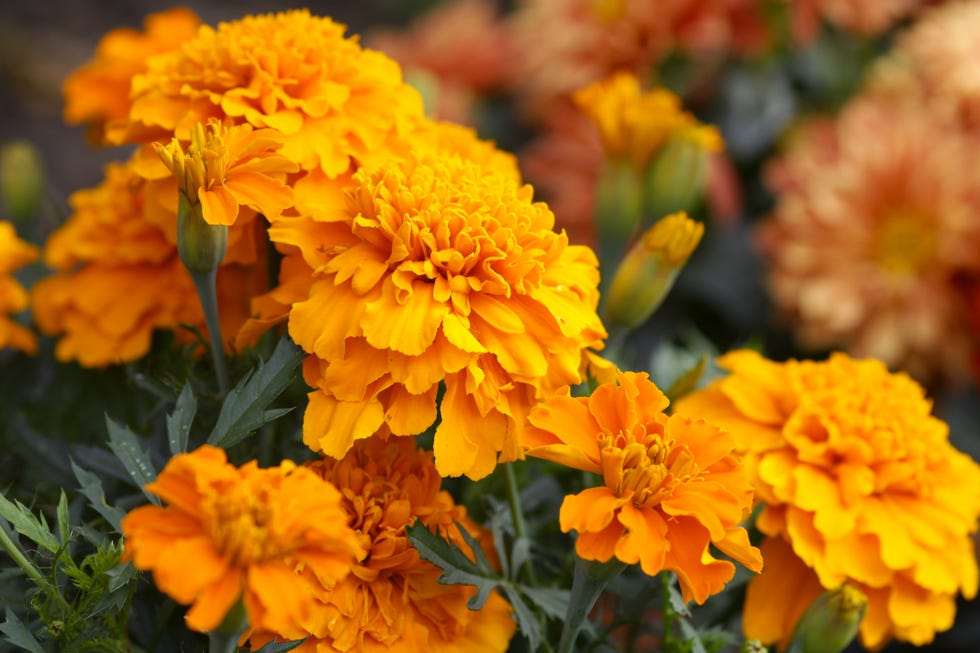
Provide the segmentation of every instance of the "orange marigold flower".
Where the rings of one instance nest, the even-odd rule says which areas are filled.
[[[177,51],[148,59],[145,72],[133,78],[132,106],[125,129],[110,130],[109,137],[114,143],[159,141],[174,137],[187,142],[193,129],[212,118],[281,131],[285,139],[280,153],[306,170],[317,170],[331,178],[347,171],[353,164],[379,156],[387,140],[407,128],[423,114],[419,94],[403,82],[398,64],[380,53],[361,48],[356,38],[344,38],[345,27],[327,18],[313,16],[305,9],[250,17],[221,24],[215,29],[205,26]]]
[[[285,460],[279,467],[260,469],[254,461],[238,468],[228,462],[224,450],[205,445],[195,451],[175,456],[146,489],[165,501],[168,506],[147,505],[132,510],[121,522],[125,545],[122,561],[132,560],[137,569],[152,571],[156,587],[182,604],[193,604],[185,619],[194,630],[209,631],[219,626],[231,607],[241,598],[251,626],[294,634],[315,609],[317,593],[342,579],[365,553],[350,527],[337,489],[307,469]]]
[[[926,4],[929,0],[880,0],[876,2],[865,2],[861,0],[794,0],[790,5],[792,35],[799,43],[808,44],[818,37],[821,27],[821,21],[825,20],[840,29],[866,37],[873,37],[881,34]]]
[[[466,515],[465,507],[456,505],[447,491],[440,489],[441,480],[429,453],[418,449],[411,439],[380,436],[357,442],[341,461],[322,459],[308,464],[308,468],[340,490],[348,521],[368,555],[349,575],[323,594],[306,625],[311,638],[296,651],[314,653],[389,651],[412,653],[425,650],[449,653],[503,653],[516,629],[509,604],[494,591],[481,611],[471,611],[466,604],[476,591],[472,586],[439,584],[440,568],[422,559],[409,542],[404,529],[417,521],[459,546],[473,560],[473,553],[455,525],[460,524],[478,541],[489,556],[493,557],[492,538]],[[254,632],[250,642],[256,647],[285,632]]]
[[[206,131],[200,123],[191,132],[191,141],[186,153],[176,137],[166,147],[154,142],[155,148],[163,163],[176,177],[178,189],[187,197],[190,204],[201,204],[204,221],[213,225],[230,225],[235,222],[241,205],[249,206],[272,220],[293,204],[293,192],[284,182],[286,174],[297,171],[297,165],[274,151],[282,146],[283,136],[274,129],[253,130],[252,125],[226,126],[211,120]]]
[[[148,16],[144,21],[144,32],[126,27],[111,31],[100,40],[94,58],[67,77],[62,88],[65,102],[64,119],[70,124],[89,123],[94,141],[104,143],[106,129],[118,129],[128,116],[131,104],[130,90],[133,77],[145,70],[149,57],[179,49],[183,43],[194,37],[200,24],[198,16],[188,8],[178,7]]]
[[[289,319],[289,333],[311,356],[304,367],[305,380],[313,387],[304,422],[304,442],[334,458],[343,456],[355,440],[371,436],[384,422],[397,436],[421,433],[435,421],[440,381],[446,384],[434,446],[437,467],[444,476],[465,474],[475,479],[491,473],[498,459],[509,462],[522,456],[517,439],[531,405],[565,385],[579,382],[583,349],[600,346],[605,333],[597,315],[597,261],[590,249],[568,245],[565,235],[553,232],[553,215],[544,204],[532,202],[532,188],[519,185],[510,175],[452,154],[422,152],[384,166],[359,169],[346,191],[345,205],[318,219],[282,219],[269,232],[273,240],[299,248],[315,279],[307,300],[294,304]]]
[[[577,530],[576,552],[582,559],[607,561],[614,557],[627,564],[639,563],[645,574],[655,575],[666,569],[676,573],[685,600],[701,603],[718,591],[734,576],[735,566],[731,562],[713,557],[711,545],[756,572],[763,567],[759,551],[749,543],[747,532],[739,525],[752,505],[752,490],[739,456],[733,453],[735,441],[730,434],[706,422],[664,413],[669,401],[644,373],[619,372],[615,382],[601,385],[588,397],[556,396],[531,411],[523,439],[527,454],[600,475],[604,484],[565,498],[559,513],[562,531]]]
[[[55,352],[60,361],[76,360],[84,366],[97,367],[136,359],[148,353],[154,329],[177,329],[181,325],[192,325],[206,334],[205,321],[193,282],[178,258],[176,235],[178,190],[173,176],[149,180],[138,174],[149,154],[144,151],[125,164],[109,164],[104,181],[96,188],[77,191],[68,199],[73,212],[68,221],[50,236],[45,246],[44,259],[56,273],[39,281],[32,290],[32,306],[38,326],[47,334],[60,336]],[[224,342],[229,342],[247,318],[250,298],[266,288],[264,228],[252,209],[244,209],[229,234],[228,254],[218,273],[218,297]],[[157,158],[150,167],[153,171],[167,173]],[[193,341],[192,333],[178,330],[180,340]]]
[[[735,351],[718,360],[732,374],[678,401],[677,411],[706,418],[732,431],[744,456],[763,509],[756,524],[770,538],[764,546],[766,571],[750,585],[744,621],[747,636],[784,645],[803,611],[823,590],[849,583],[869,597],[869,610],[860,630],[863,645],[875,650],[893,637],[921,645],[952,625],[958,592],[971,599],[977,592],[978,572],[972,537],[980,511],[980,466],[949,444],[947,425],[935,417],[921,387],[904,374],[891,374],[879,360],[856,360],[840,353],[823,362],[801,361],[773,362],[752,351]]]
[[[19,239],[12,223],[0,220],[0,348],[10,347],[29,353],[36,352],[36,337],[31,331],[9,318],[9,314],[24,310],[29,303],[27,290],[11,275],[18,269],[38,258],[39,252],[36,247]]]
[[[851,102],[833,121],[815,122],[803,127],[790,142],[786,152],[769,171],[768,177],[779,198],[773,214],[760,233],[761,245],[771,265],[770,284],[776,306],[798,326],[800,338],[805,346],[842,348],[857,356],[871,356],[923,379],[944,375],[953,380],[965,375],[970,339],[959,295],[951,280],[957,273],[980,270],[980,222],[972,217],[980,211],[980,188],[973,163],[975,142],[955,125],[937,119],[918,104],[865,95]]]

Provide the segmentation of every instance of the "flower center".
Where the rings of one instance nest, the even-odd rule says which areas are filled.
[[[285,552],[281,543],[269,535],[268,528],[273,516],[273,510],[268,500],[262,496],[245,498],[217,496],[212,507],[215,517],[212,526],[212,537],[219,551],[231,561],[233,565],[243,567],[252,563],[281,555]]]
[[[599,443],[602,472],[605,484],[616,491],[618,496],[631,499],[638,507],[652,507],[671,494],[673,487],[690,474],[693,459],[687,451],[677,451],[670,442],[665,442],[660,435],[640,433],[639,438],[605,434],[599,435]],[[641,425],[636,429],[645,430]]]
[[[914,210],[899,209],[885,219],[877,233],[873,246],[873,255],[880,268],[894,276],[910,276],[916,274],[933,258],[936,243],[934,232],[925,216]]]

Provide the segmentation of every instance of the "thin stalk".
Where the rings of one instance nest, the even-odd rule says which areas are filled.
[[[505,487],[513,523],[516,539],[526,539],[528,536],[526,524],[521,506],[518,486],[513,468],[513,463],[502,464]],[[528,580],[532,585],[537,586],[537,577],[533,565],[530,560],[523,566]]]
[[[238,639],[238,635],[228,635],[215,631],[209,632],[209,644],[208,653],[236,653],[238,649],[237,645]]]
[[[65,610],[70,610],[70,607],[60,592],[44,578],[40,571],[27,558],[23,553],[20,548],[9,536],[5,529],[0,526],[0,545],[23,571],[30,580],[53,596],[60,607]]]
[[[222,396],[226,396],[230,388],[228,368],[224,352],[224,348],[222,340],[217,302],[216,285],[217,269],[206,272],[190,272],[195,284],[205,317],[206,323],[210,338],[211,349],[216,372],[219,391]]]
[[[595,561],[588,561],[576,556],[572,589],[559,643],[557,653],[572,653],[575,649],[575,642],[580,629],[587,619],[590,611],[608,583],[628,566],[616,559],[603,563]]]
[[[672,579],[668,572],[662,571],[660,574],[661,577],[663,610],[663,626],[662,643],[664,651],[670,651],[672,647],[673,643],[674,611],[670,599],[670,591]]]

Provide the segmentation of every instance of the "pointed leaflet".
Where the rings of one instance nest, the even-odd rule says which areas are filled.
[[[408,539],[422,558],[434,564],[444,571],[438,582],[445,584],[460,584],[476,586],[477,592],[467,604],[470,609],[477,610],[482,608],[494,587],[502,580],[491,567],[478,544],[473,548],[477,552],[477,563],[472,562],[456,545],[429,531],[420,521],[406,528]],[[460,531],[466,538],[469,534],[460,525]]]
[[[106,424],[109,437],[109,447],[124,467],[132,484],[141,489],[146,497],[154,504],[160,505],[160,499],[145,490],[145,485],[155,480],[157,474],[147,451],[141,447],[138,436],[127,427],[119,424],[106,415]]]
[[[51,531],[42,514],[39,519],[28,508],[18,501],[12,503],[0,493],[0,516],[7,520],[17,532],[26,537],[38,545],[51,552],[59,551],[60,545],[58,539]]]
[[[121,532],[120,523],[126,512],[120,508],[108,504],[105,497],[101,482],[98,476],[78,466],[71,460],[73,471],[80,484],[80,490],[94,510],[100,514],[117,532]]]
[[[175,456],[187,452],[190,429],[197,410],[197,402],[189,382],[183,388],[179,396],[173,411],[166,419],[169,445],[171,454]]]
[[[5,611],[5,620],[3,624],[0,624],[0,631],[6,636],[6,640],[10,643],[32,653],[45,653],[40,644],[34,637],[30,630],[21,622],[13,611],[8,606]]]

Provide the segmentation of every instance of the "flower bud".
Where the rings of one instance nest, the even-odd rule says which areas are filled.
[[[758,640],[754,639],[745,640],[740,648],[740,653],[768,653],[768,647]]]
[[[700,127],[676,134],[669,139],[654,158],[647,172],[645,192],[648,212],[656,218],[680,211],[690,211],[695,207],[705,188],[710,153],[721,149],[721,137],[713,127]]]
[[[857,634],[868,607],[868,599],[861,591],[851,585],[843,585],[836,589],[827,591],[815,600],[802,616],[795,629],[787,653],[840,653],[853,641]]]
[[[597,200],[595,224],[602,267],[615,266],[626,244],[636,230],[641,221],[643,213],[643,195],[642,180],[635,167],[627,162],[608,159],[603,163],[597,190]]]
[[[681,212],[667,216],[653,225],[627,253],[616,272],[609,289],[606,301],[606,316],[610,324],[634,328],[645,322],[665,298],[678,274],[703,236],[704,226]]]
[[[193,273],[206,273],[217,269],[225,255],[227,241],[228,227],[223,225],[211,225],[204,220],[202,206],[198,203],[191,204],[185,193],[179,192],[177,231],[178,252],[183,265]]]
[[[29,142],[20,140],[7,143],[0,149],[0,198],[7,216],[13,220],[23,222],[33,219],[40,211],[45,182],[45,176],[40,155],[36,147]]]

